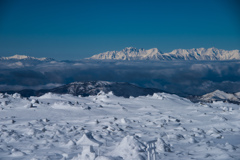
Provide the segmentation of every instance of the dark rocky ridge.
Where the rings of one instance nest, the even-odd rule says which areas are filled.
[[[111,91],[112,91],[114,95],[123,97],[128,98],[131,96],[135,97],[140,96],[152,95],[155,93],[159,92],[163,92],[162,90],[151,88],[143,88],[129,83],[123,82],[116,82],[96,81],[91,81],[89,82],[75,82],[65,85],[51,89],[38,90],[34,90],[28,89],[17,91],[4,91],[1,93],[6,93],[10,94],[17,93],[21,94],[24,97],[36,96],[40,96],[44,94],[49,92],[59,94],[71,94],[75,96],[79,96],[79,95],[83,96],[96,95],[101,91],[107,93]]]

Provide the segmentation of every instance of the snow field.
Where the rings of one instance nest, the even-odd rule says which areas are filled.
[[[156,155],[157,159],[220,159],[224,160],[229,159],[240,159],[240,109],[239,105],[227,103],[219,102],[201,104],[197,103],[195,104],[186,99],[173,95],[162,93],[158,93],[151,96],[144,96],[135,98],[131,97],[130,98],[116,97],[111,93],[105,94],[101,92],[98,96],[80,97],[69,95],[60,95],[48,93],[40,97],[23,98],[18,94],[9,95],[7,94],[0,94],[0,159],[30,159],[34,160],[55,159],[76,159],[119,160],[123,159],[130,160],[143,160],[147,159],[146,144],[149,140],[156,140]],[[94,146],[95,155],[83,149],[81,138],[87,133],[91,133],[96,140],[103,144],[99,147]]]

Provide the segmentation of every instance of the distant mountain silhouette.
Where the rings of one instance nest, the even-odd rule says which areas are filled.
[[[77,96],[82,95],[80,96],[85,96],[96,95],[101,91],[107,93],[111,91],[112,91],[114,95],[119,96],[121,96],[127,98],[131,96],[135,97],[140,96],[152,95],[155,93],[159,92],[163,92],[162,90],[151,88],[143,88],[129,83],[123,82],[117,82],[97,81],[91,81],[89,82],[75,82],[65,85],[51,89],[35,90],[27,89],[19,91],[7,91],[5,92],[11,94],[15,93],[19,93],[23,96],[25,97],[34,96],[40,96],[44,94],[49,92],[59,94],[71,94]]]

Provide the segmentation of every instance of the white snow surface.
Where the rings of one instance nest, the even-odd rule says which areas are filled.
[[[118,97],[114,96],[111,92],[107,94],[102,92],[96,96],[80,97],[69,95],[60,95],[48,93],[40,97],[23,98],[18,94],[9,95],[7,94],[0,94],[0,159],[9,160],[15,159],[48,160],[82,159],[111,160],[147,160],[146,143],[152,140],[157,140],[156,145],[156,155],[157,159],[176,159],[180,160],[193,159],[208,159],[223,160],[240,159],[240,109],[239,105],[221,102],[207,103],[193,103],[186,99],[174,95],[163,93],[157,93],[152,96],[132,97],[128,98]],[[93,148],[86,147],[88,141],[91,141]],[[86,135],[90,133],[90,139]],[[101,144],[99,147],[96,143]]]
[[[214,47],[206,49],[204,48],[182,49],[176,49],[168,53],[164,53],[159,50],[160,49],[154,48],[146,50],[144,49],[139,49],[132,47],[126,47],[126,48],[120,51],[109,51],[94,55],[88,59],[112,60],[240,60],[240,51],[238,50],[226,50],[214,48]]]

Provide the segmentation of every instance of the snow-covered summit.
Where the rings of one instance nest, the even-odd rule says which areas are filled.
[[[39,58],[23,55],[13,55],[15,56],[5,57],[0,57],[0,60],[32,60],[45,61],[49,61],[54,60],[52,58],[48,58],[42,57],[44,58]]]
[[[238,50],[228,50],[218,49],[214,47],[206,49],[204,48],[183,49],[176,49],[168,53],[162,53],[159,49],[155,48],[149,49],[147,50],[143,49],[139,49],[132,47],[127,47],[120,51],[109,51],[98,54],[95,55],[87,59],[113,60],[240,60],[240,51]]]
[[[139,49],[132,47],[127,47],[120,51],[109,51],[95,55],[89,58],[90,59],[102,59],[102,60],[106,59],[111,60],[111,59],[116,60],[161,60],[162,58],[162,52],[160,51],[156,48],[151,49],[147,50],[143,49]]]
[[[234,93],[235,94],[229,93],[227,93],[223,91],[217,90],[216,91],[206,94],[202,96],[201,96],[200,100],[203,101],[207,102],[214,101],[228,101],[238,103],[240,103],[240,92]]]

